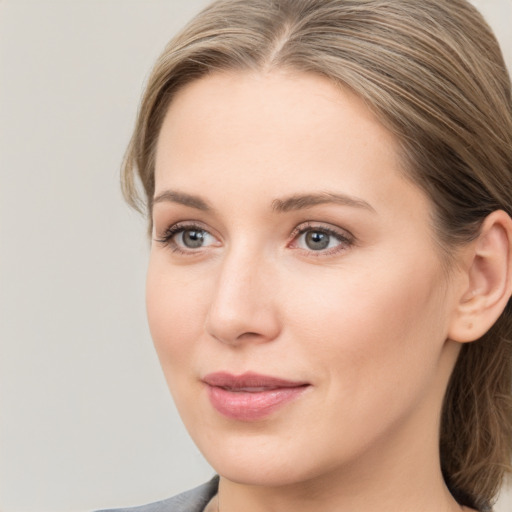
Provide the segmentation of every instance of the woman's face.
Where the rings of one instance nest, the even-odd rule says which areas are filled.
[[[188,85],[175,96],[165,119],[157,145],[154,229],[147,284],[147,306],[151,332],[170,389],[191,436],[214,468],[230,480],[256,484],[291,484],[363,468],[402,467],[408,460],[428,464],[436,452],[439,411],[444,390],[458,351],[456,344],[446,341],[456,298],[456,275],[448,279],[441,265],[431,225],[429,200],[400,172],[396,141],[357,97],[319,76],[278,72],[263,74],[241,73],[214,74]]]

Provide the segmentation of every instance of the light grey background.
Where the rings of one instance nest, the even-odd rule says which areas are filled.
[[[103,507],[138,504],[163,498],[207,480],[213,474],[187,436],[172,405],[147,331],[144,306],[144,277],[147,255],[144,221],[124,205],[118,187],[118,169],[132,126],[142,86],[154,60],[173,33],[207,2],[203,0],[0,0],[0,412],[0,511],[5,512],[77,512]],[[512,0],[477,0],[501,40],[509,63],[512,67]],[[498,512],[512,511],[512,494],[509,490],[497,508]]]

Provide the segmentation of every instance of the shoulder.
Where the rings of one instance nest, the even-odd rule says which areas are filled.
[[[202,512],[206,505],[217,492],[219,476],[217,476],[208,482],[200,486],[168,499],[145,505],[129,508],[98,511],[99,512]]]

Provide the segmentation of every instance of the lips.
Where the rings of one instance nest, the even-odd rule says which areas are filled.
[[[286,404],[301,396],[310,384],[306,382],[291,381],[249,372],[238,376],[223,372],[209,374],[202,379],[206,385],[209,399],[214,408],[224,416],[241,421],[254,421],[265,418]]]

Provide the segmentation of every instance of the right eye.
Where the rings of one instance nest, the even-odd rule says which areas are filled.
[[[173,236],[176,244],[186,247],[188,249],[196,249],[208,245],[210,234],[204,230],[192,229],[184,229]]]
[[[175,251],[185,253],[211,246],[218,244],[216,238],[200,226],[179,224],[171,226],[162,237],[156,240],[158,242],[169,247]]]

